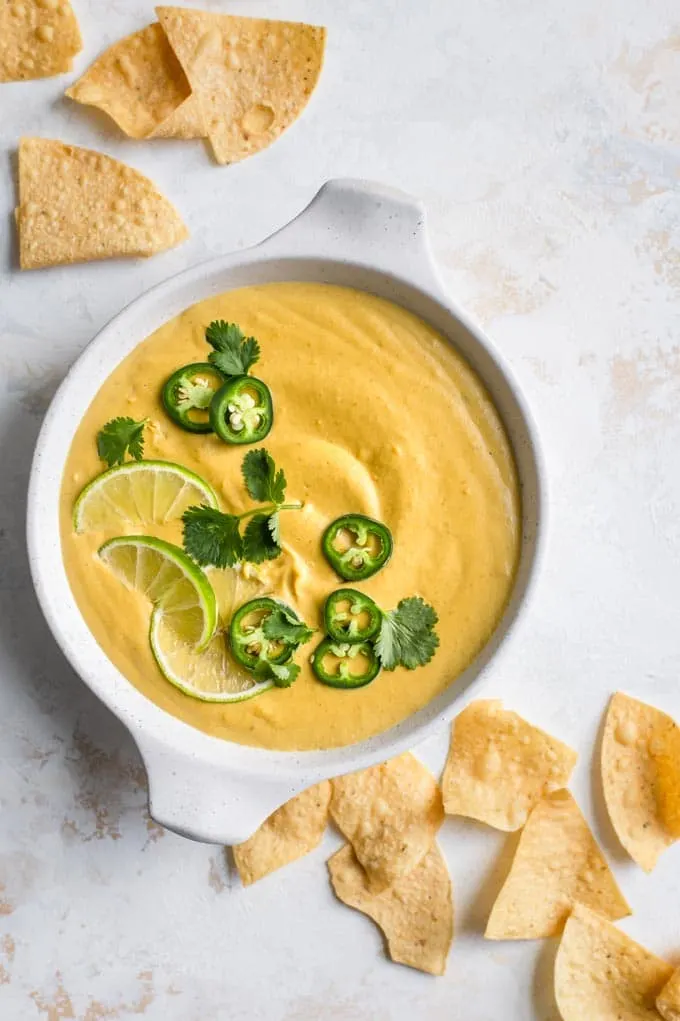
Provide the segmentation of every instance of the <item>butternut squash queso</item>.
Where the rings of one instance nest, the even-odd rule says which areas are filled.
[[[360,741],[396,725],[453,683],[492,635],[511,593],[520,547],[520,491],[512,451],[497,412],[479,379],[446,339],[412,313],[366,292],[326,285],[290,282],[236,289],[192,306],[139,344],[107,379],[88,408],[73,440],[63,474],[60,515],[63,558],[74,598],[95,640],[128,681],[161,708],[200,730],[227,740],[274,749],[325,749]]]

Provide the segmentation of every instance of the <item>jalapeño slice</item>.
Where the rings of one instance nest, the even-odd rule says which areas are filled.
[[[367,579],[379,571],[390,559],[393,548],[392,534],[384,524],[365,515],[355,513],[345,515],[335,520],[325,531],[322,538],[322,549],[328,561],[340,577],[347,581],[357,581]]]
[[[375,637],[380,628],[382,617],[379,607],[368,595],[351,588],[341,588],[331,594],[327,599],[324,610],[325,629],[327,633],[335,642],[355,644],[367,641]]]
[[[265,619],[282,605],[268,597],[260,597],[243,604],[235,613],[231,621],[229,634],[232,653],[237,662],[250,671],[254,671],[270,663],[281,664],[289,661],[296,647],[279,639],[273,640],[266,637],[263,627]]]
[[[350,689],[362,687],[373,681],[380,671],[381,665],[371,642],[364,642],[352,644],[346,642],[336,643],[332,638],[325,638],[316,649],[310,659],[315,675],[320,682],[331,687]]]
[[[249,444],[259,442],[267,436],[273,426],[273,406],[271,392],[265,383],[255,377],[241,375],[228,379],[214,397],[210,405],[210,421],[213,431],[225,442],[231,444]]]
[[[208,433],[213,431],[209,416],[209,408],[215,395],[224,383],[224,375],[210,363],[191,363],[178,369],[167,379],[162,388],[161,395],[163,405],[170,418],[179,426],[187,431],[195,433]]]

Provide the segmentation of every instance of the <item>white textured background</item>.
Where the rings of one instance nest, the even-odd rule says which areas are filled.
[[[322,21],[330,27],[327,63],[313,101],[301,121],[264,154],[229,169],[213,166],[198,143],[136,143],[123,140],[105,118],[60,98],[71,77],[0,87],[0,742],[0,1017],[5,1020],[223,1021],[553,1021],[552,944],[485,944],[480,933],[509,857],[502,835],[472,824],[448,820],[442,832],[457,899],[456,938],[446,978],[434,979],[386,962],[378,933],[367,919],[333,902],[323,865],[336,837],[308,858],[244,892],[219,851],[166,834],[148,819],[143,771],[131,740],[67,667],[42,621],[28,578],[23,532],[27,476],[34,439],[50,397],[72,361],[109,317],[153,283],[206,258],[255,242],[295,214],[329,176],[364,176],[402,187],[427,201],[434,249],[453,294],[482,321],[514,366],[534,409],[545,443],[552,488],[551,542],[537,610],[519,634],[491,692],[577,747],[581,754],[574,787],[636,912],[622,927],[659,953],[680,956],[680,848],[670,850],[650,878],[622,858],[605,818],[591,768],[593,743],[609,692],[619,686],[680,716],[680,315],[680,8],[668,0],[342,0],[205,3],[210,9]],[[18,274],[12,226],[14,149],[22,131],[100,148],[147,172],[179,207],[192,231],[188,244],[146,263],[113,263]],[[136,0],[74,0],[87,46],[75,64],[81,72],[102,46],[151,20],[152,6]]]

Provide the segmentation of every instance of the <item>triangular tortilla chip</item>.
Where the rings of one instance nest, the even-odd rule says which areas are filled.
[[[326,828],[331,791],[330,782],[324,781],[299,794],[275,811],[247,841],[233,848],[234,859],[242,881],[245,886],[249,885],[287,864],[309,853],[320,843]]]
[[[24,269],[120,256],[149,256],[179,243],[189,235],[174,207],[160,194],[150,180],[137,171],[101,153],[42,138],[22,138],[19,150],[19,182],[20,204],[16,212],[20,241],[20,265]]]
[[[521,835],[510,872],[491,912],[485,935],[489,939],[534,939],[551,937],[560,933],[575,903],[579,902],[595,910],[603,916],[615,920],[630,915],[630,909],[581,812],[571,794],[565,789],[554,793],[539,803],[532,811]]]
[[[673,974],[658,996],[656,1002],[656,1008],[664,1021],[680,1021],[680,967]]]
[[[154,23],[116,42],[99,56],[80,79],[66,91],[66,95],[80,103],[97,107],[109,115],[128,136],[137,139],[155,136],[189,138],[204,137],[205,133],[199,106],[192,96],[190,85],[161,26]]]
[[[368,887],[373,894],[384,890],[416,866],[431,848],[444,817],[440,790],[432,774],[409,752],[382,764],[332,780],[331,817],[353,848],[368,877]]]
[[[317,82],[323,61],[326,29],[300,23],[256,19],[175,7],[157,7],[156,13],[202,107],[208,136],[218,162],[223,164],[236,162],[268,146],[300,115]]]
[[[472,703],[460,713],[453,723],[450,749],[442,780],[445,813],[473,818],[503,831],[515,831],[523,826],[531,809],[548,792],[566,785],[576,762],[576,753],[570,748],[543,731],[531,725],[516,713],[503,709],[501,700],[480,700]]]
[[[350,845],[346,845],[328,860],[329,873],[336,896],[347,905],[362,912],[374,920],[382,930],[386,938],[389,954],[392,960],[434,975],[444,975],[446,961],[453,937],[453,909],[451,883],[446,863],[436,842],[418,865],[386,891],[376,895],[369,891],[366,876]]]
[[[32,80],[61,74],[72,69],[72,59],[82,48],[82,41],[77,20],[68,0],[4,0],[0,5],[0,82]]]
[[[660,1021],[654,1005],[656,997],[673,972],[668,964],[648,951],[610,923],[581,905],[577,905],[566,924],[555,962],[555,995],[561,1018],[565,1021]]]
[[[653,707],[619,692],[613,696],[607,713],[601,751],[601,764],[604,795],[611,822],[622,845],[634,860],[647,872],[652,870],[662,852],[678,838],[680,818],[680,730],[670,716]]]

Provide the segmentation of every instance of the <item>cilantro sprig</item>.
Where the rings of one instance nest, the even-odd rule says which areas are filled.
[[[135,460],[139,461],[143,458],[144,448],[144,439],[143,432],[148,419],[137,421],[130,417],[118,417],[107,422],[97,434],[96,440],[98,455],[110,468],[124,463],[128,454]]]
[[[288,607],[282,605],[265,618],[262,626],[263,634],[268,641],[276,641],[292,647],[296,650],[311,639],[315,632]],[[262,663],[256,672],[264,679],[272,679],[277,687],[289,687],[297,678],[300,672],[300,666],[294,662],[280,663],[267,661]]]
[[[262,505],[239,514],[229,514],[204,505],[190,507],[183,514],[185,551],[201,566],[231,567],[240,561],[259,563],[277,558],[281,553],[279,512],[287,510],[300,510],[303,505],[299,502],[285,503],[286,481],[284,470],[277,469],[273,459],[266,449],[262,448],[247,453],[242,462],[242,474],[248,494]],[[247,524],[242,531],[244,520]]]
[[[206,328],[205,335],[207,342],[215,349],[208,355],[208,361],[227,377],[247,374],[252,366],[260,359],[260,345],[254,337],[246,337],[238,325],[221,320],[215,320]]]
[[[425,665],[432,659],[439,645],[439,639],[434,629],[439,620],[436,611],[419,596],[402,599],[394,610],[386,612],[382,611],[382,622],[375,644],[375,650],[384,669],[390,671],[401,665],[409,670]]]

